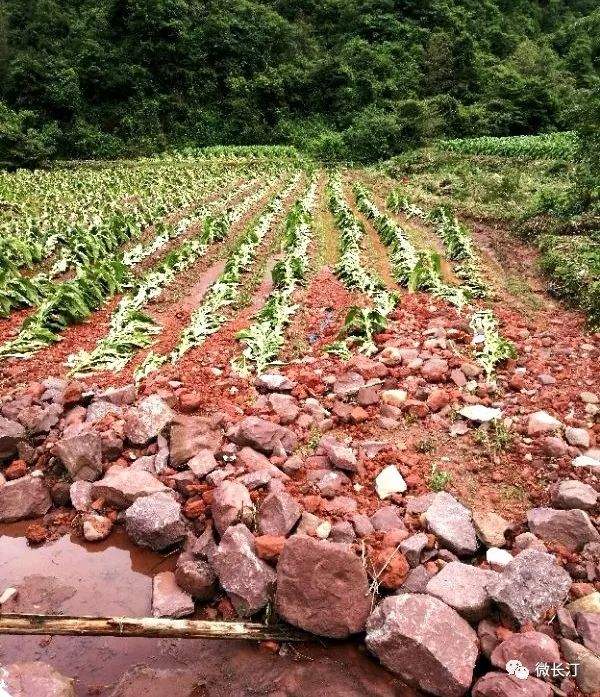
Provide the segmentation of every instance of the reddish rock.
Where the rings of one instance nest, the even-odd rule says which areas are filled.
[[[12,480],[17,479],[24,476],[28,473],[28,468],[26,463],[22,460],[14,460],[4,471],[4,475],[7,480]]]
[[[591,486],[577,480],[566,480],[559,483],[552,494],[552,503],[554,507],[567,510],[572,509],[588,510],[592,508],[597,504],[598,498],[598,492]]]
[[[449,494],[445,492],[440,492],[435,495],[432,503],[425,512],[425,519],[429,528],[439,539],[442,545],[459,556],[474,554],[477,549],[477,541],[475,529],[470,511]]]
[[[399,588],[405,580],[410,570],[409,564],[405,556],[394,547],[385,547],[378,550],[373,550],[369,557],[371,564],[373,577],[381,587],[390,590],[395,590]]]
[[[260,418],[252,416],[245,418],[233,427],[227,435],[230,440],[241,446],[249,446],[263,452],[270,454],[280,446],[289,454],[294,450],[297,440],[295,434],[290,429]]]
[[[145,445],[155,438],[165,430],[173,420],[175,414],[161,397],[156,395],[151,395],[140,402],[138,406],[129,410],[125,420],[125,435],[133,445]]]
[[[213,597],[216,589],[216,576],[210,565],[205,560],[190,558],[183,555],[179,559],[175,571],[175,578],[179,587],[194,598],[200,600],[207,600]]]
[[[358,393],[357,398],[357,402],[360,406],[364,407],[379,403],[380,397],[380,390],[379,386],[372,385],[374,386],[366,386],[361,388]]]
[[[202,479],[211,472],[216,469],[219,465],[211,450],[206,449],[201,450],[188,461],[187,465],[189,468],[198,479]]]
[[[248,472],[258,472],[265,471],[269,473],[272,477],[280,479],[287,479],[288,477],[264,455],[249,447],[243,447],[237,454],[235,463],[242,467]]]
[[[477,635],[465,620],[453,610],[436,598],[424,595],[403,594],[389,597],[381,602],[369,618],[367,625],[366,643],[368,647],[386,667],[410,684],[428,693],[445,697],[462,697],[471,685],[475,663],[479,654]]]
[[[350,416],[350,421],[353,423],[361,423],[369,419],[369,413],[365,409],[360,406],[356,406],[351,409]]]
[[[446,380],[449,368],[447,361],[443,359],[434,357],[427,360],[421,368],[421,374],[428,382],[442,382]]]
[[[387,532],[398,529],[402,530],[406,529],[399,510],[396,506],[385,506],[380,508],[371,516],[370,521],[374,529],[379,532]]]
[[[161,617],[178,618],[187,616],[193,614],[194,610],[194,603],[190,594],[183,591],[177,584],[175,574],[169,570],[155,575],[153,579],[152,614],[155,617]]]
[[[190,413],[198,410],[202,403],[202,397],[200,393],[192,391],[185,390],[178,395],[180,408],[183,413]]]
[[[497,646],[491,654],[491,661],[493,665],[505,671],[507,662],[511,660],[518,660],[533,674],[538,663],[560,663],[561,659],[558,644],[546,634],[535,631],[530,631],[518,634],[514,634]]]
[[[419,400],[413,399],[408,399],[404,404],[404,410],[408,413],[418,418],[423,418],[427,416],[430,411],[429,407],[427,403]]]
[[[427,593],[436,597],[455,610],[463,617],[469,621],[473,622],[483,619],[491,612],[492,604],[486,585],[497,580],[498,576],[496,572],[457,562],[450,562],[441,569],[427,584]]]
[[[561,438],[557,436],[547,436],[542,439],[541,444],[542,449],[545,454],[552,458],[559,458],[567,456],[570,450],[568,444]]]
[[[96,481],[102,474],[102,447],[100,435],[93,431],[81,431],[77,434],[60,439],[53,450],[53,454],[61,461],[73,480]]]
[[[439,411],[445,407],[450,403],[450,394],[446,390],[440,389],[434,389],[429,395],[427,399],[427,405],[431,411],[435,413]]]
[[[332,437],[327,436],[321,439],[320,445],[323,449],[329,460],[333,466],[346,471],[354,472],[358,470],[358,464],[356,456],[352,449],[338,441]]]
[[[76,697],[73,679],[64,676],[47,664],[40,662],[23,662],[6,665],[0,671],[0,678],[5,689],[5,694],[11,697]]]
[[[14,456],[17,452],[17,446],[19,442],[25,438],[26,432],[24,426],[17,422],[0,416],[0,462],[7,460]]]
[[[343,638],[363,630],[371,607],[366,571],[360,559],[345,546],[299,535],[295,535],[288,539],[280,556],[277,568],[276,608],[279,615],[291,624],[318,635],[335,638]]]
[[[170,434],[170,463],[172,467],[179,468],[203,450],[215,451],[220,447],[222,440],[220,433],[213,430],[209,420],[203,417],[181,416],[171,423]]]
[[[281,424],[289,424],[295,421],[300,413],[300,409],[294,397],[293,396],[285,394],[274,393],[269,395],[268,400],[270,407],[277,415]]]
[[[530,675],[526,680],[522,680],[512,675],[498,672],[490,672],[480,678],[473,688],[472,693],[472,697],[552,697],[553,693],[551,687],[542,681]]]
[[[283,549],[286,539],[284,536],[268,535],[260,535],[255,538],[256,552],[260,558],[268,561],[277,560]]]
[[[338,376],[333,386],[333,391],[336,396],[343,398],[350,397],[356,395],[361,387],[365,384],[365,380],[359,373],[353,372],[348,372]]]
[[[212,565],[221,583],[239,616],[248,617],[256,613],[265,607],[271,598],[275,579],[275,574],[271,567],[257,556],[254,538],[252,534],[245,525],[239,524],[227,528],[215,553],[212,558]]]
[[[25,530],[25,537],[29,543],[35,545],[40,544],[46,541],[48,537],[48,531],[42,524],[36,523],[31,523]]]
[[[576,627],[582,639],[585,646],[596,654],[600,656],[600,614],[581,612],[577,614]]]
[[[211,506],[212,515],[215,526],[221,537],[228,527],[240,523],[252,524],[254,513],[254,507],[248,489],[240,483],[225,480],[213,491],[213,498]]]
[[[154,476],[148,472],[114,465],[108,470],[103,479],[94,482],[90,491],[91,500],[102,498],[110,505],[119,509],[124,509],[128,507],[138,498],[161,492],[169,492],[168,488]]]
[[[299,519],[302,512],[301,508],[291,495],[285,492],[276,492],[268,495],[261,504],[258,514],[258,529],[262,535],[283,536],[287,536],[291,531]]]
[[[28,475],[0,486],[0,522],[11,522],[41,516],[48,512],[52,504],[52,500],[49,491],[41,478]]]
[[[528,435],[534,437],[556,432],[562,428],[562,423],[544,411],[539,411],[529,415],[527,426],[527,431]]]
[[[569,551],[580,551],[589,542],[600,542],[600,535],[593,525],[587,513],[581,510],[574,509],[570,510],[557,510],[550,508],[536,508],[528,511],[527,516],[529,527],[532,533],[545,542],[562,544]]]

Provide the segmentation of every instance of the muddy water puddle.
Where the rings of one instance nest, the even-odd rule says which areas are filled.
[[[278,697],[323,697],[402,697],[414,694],[405,691],[355,644],[350,642],[288,646],[277,654],[251,642],[99,637],[0,636],[0,666],[15,662],[44,661],[65,675],[75,678],[77,696],[125,697],[234,697],[257,694]],[[30,547],[23,536],[24,524],[0,525],[0,594],[9,586],[18,588],[18,594],[2,607],[2,612],[128,616],[150,616],[152,575],[174,567],[174,557],[163,557],[132,545],[122,530],[116,528],[106,542],[88,545],[71,534],[39,547]]]

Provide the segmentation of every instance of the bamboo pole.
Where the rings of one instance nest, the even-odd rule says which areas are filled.
[[[187,638],[245,640],[261,641],[265,640],[284,641],[308,641],[311,636],[291,627],[278,625],[270,626],[257,623],[238,621],[219,621],[155,618],[102,617],[25,614],[0,614],[0,635],[59,635],[82,636],[112,636],[162,638]]]

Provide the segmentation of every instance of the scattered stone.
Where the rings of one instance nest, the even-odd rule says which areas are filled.
[[[355,541],[356,537],[352,524],[347,521],[337,521],[332,525],[328,538],[331,542],[345,544],[351,544]]]
[[[586,455],[581,455],[577,457],[572,461],[572,466],[577,468],[581,467],[588,467],[593,470],[597,470],[600,469],[600,459]]]
[[[472,622],[480,620],[487,616],[491,610],[491,599],[486,588],[488,584],[497,580],[498,573],[459,562],[451,562],[443,567],[439,573],[432,578],[427,585],[426,591],[454,609],[467,620]]]
[[[567,639],[561,639],[560,644],[561,653],[567,662],[573,664],[578,664],[577,674],[574,679],[577,685],[583,693],[592,695],[600,692],[600,658],[587,648],[579,644]]]
[[[410,570],[405,580],[398,590],[398,594],[406,593],[425,594],[426,592],[426,587],[433,575],[422,565]]]
[[[255,381],[255,385],[257,389],[269,392],[290,392],[296,384],[283,375],[274,373],[266,373],[257,377]]]
[[[84,480],[77,480],[71,484],[69,491],[70,500],[75,510],[82,512],[88,511],[90,509],[92,501],[91,495],[92,483]]]
[[[155,617],[160,617],[179,618],[191,615],[195,611],[194,602],[190,594],[183,591],[177,584],[174,572],[166,571],[155,575],[153,579],[152,614]]]
[[[252,534],[244,524],[238,524],[227,528],[212,559],[212,564],[222,586],[225,590],[239,616],[244,617],[251,616],[265,607],[271,598],[276,576],[270,566],[257,556],[254,538]]]
[[[276,393],[269,395],[268,400],[270,407],[277,415],[281,424],[289,424],[295,421],[300,413],[300,409],[294,397],[283,394]]]
[[[585,613],[581,612],[577,614],[576,626],[577,630],[581,637],[585,646],[597,655],[600,654],[600,615],[597,613]]]
[[[356,395],[361,387],[365,384],[365,380],[359,373],[353,372],[347,372],[337,378],[333,386],[333,391],[336,396],[342,398],[350,397]]]
[[[150,395],[141,401],[138,406],[130,409],[125,418],[125,435],[133,445],[145,445],[162,433],[174,419],[174,413],[159,395]]]
[[[490,547],[486,553],[486,561],[494,571],[502,571],[513,559],[513,555],[506,550],[496,547]]]
[[[108,504],[119,509],[124,509],[131,505],[136,499],[145,496],[149,496],[156,493],[170,491],[166,486],[150,473],[143,470],[134,470],[119,465],[115,465],[108,470],[103,479],[94,482],[91,488],[91,496],[93,500],[100,498],[104,499]]]
[[[419,565],[422,552],[428,546],[428,537],[426,533],[422,532],[411,535],[400,544],[400,550],[407,560],[410,566],[414,568]]]
[[[478,642],[476,633],[460,615],[436,598],[424,595],[404,594],[385,598],[370,616],[367,624],[366,643],[368,647],[388,669],[399,675],[407,682],[426,692],[447,697],[460,697],[466,693],[472,683],[473,671],[478,655]]]
[[[155,551],[161,551],[176,544],[184,539],[186,535],[186,527],[181,515],[181,506],[169,493],[157,493],[152,495],[137,498],[125,512],[125,525],[127,534],[137,545],[150,548]]]
[[[301,516],[302,510],[294,498],[286,492],[277,492],[268,495],[261,504],[258,514],[258,529],[262,535],[283,536],[287,536],[291,531]]]
[[[502,414],[502,410],[493,408],[490,408],[480,404],[473,405],[468,405],[460,409],[458,413],[469,421],[473,421],[479,423],[486,423],[498,419]]]
[[[44,484],[41,478],[28,475],[17,479],[0,486],[0,522],[13,522],[25,519],[38,517],[46,514],[53,504],[49,491]]]
[[[552,697],[553,692],[550,686],[544,682],[530,675],[526,680],[519,679],[513,675],[499,672],[489,672],[477,681],[472,690],[472,697]]]
[[[590,437],[589,433],[586,429],[582,428],[566,427],[565,432],[565,437],[570,446],[586,449],[590,447]]]
[[[370,610],[371,602],[366,571],[361,561],[347,546],[318,540],[303,535],[295,535],[287,540],[278,562],[277,573],[276,607],[278,614],[291,624],[318,635],[334,638],[343,638],[363,630]]]
[[[434,357],[427,360],[421,368],[421,374],[428,382],[441,382],[445,380],[448,374],[449,369],[447,361],[443,359]]]
[[[534,534],[545,542],[561,544],[570,551],[579,551],[589,542],[595,542],[600,541],[600,535],[594,527],[587,513],[582,510],[575,509],[569,510],[557,510],[550,508],[536,508],[528,511],[527,516],[529,527]]]
[[[113,524],[112,520],[108,517],[91,513],[87,513],[83,519],[83,537],[89,542],[101,541],[107,538],[110,534],[112,530]]]
[[[370,521],[374,529],[379,532],[389,532],[393,530],[404,530],[406,529],[399,510],[396,506],[391,505],[380,508],[371,516]]]
[[[8,697],[76,697],[74,685],[74,679],[65,677],[50,666],[42,662],[23,662],[6,665],[0,672],[0,688],[5,687],[2,691]]]
[[[562,423],[551,415],[544,411],[540,411],[530,414],[527,425],[527,432],[529,436],[534,437],[555,432],[562,428]]]
[[[227,435],[230,440],[241,446],[248,446],[269,454],[273,453],[278,447],[282,447],[286,453],[290,453],[294,450],[297,440],[295,434],[290,429],[257,417],[251,416],[245,418],[233,427]]]
[[[0,462],[10,459],[17,453],[17,447],[19,442],[25,438],[26,434],[25,428],[19,423],[0,416]]]
[[[480,511],[473,511],[473,520],[477,535],[484,544],[489,547],[504,547],[506,543],[505,534],[510,527],[507,521],[497,514],[491,511],[482,512]]]
[[[334,470],[326,470],[324,473],[316,469],[315,473],[318,477],[315,482],[316,487],[318,488],[321,495],[327,497],[334,497],[343,493],[351,484],[350,480],[343,472]],[[308,472],[308,480],[312,479],[312,472]]]
[[[579,612],[584,613],[595,613],[600,614],[600,592],[592,592],[569,603],[566,607],[573,616]]]
[[[211,506],[212,515],[215,526],[221,537],[229,526],[244,523],[251,525],[254,517],[254,507],[248,489],[238,482],[226,481],[220,483],[218,487],[213,491],[213,500]]]
[[[547,548],[545,544],[531,532],[525,532],[516,536],[513,542],[513,552],[515,555],[526,549],[536,549],[543,552],[547,552]]]
[[[351,521],[355,531],[357,537],[362,538],[366,537],[370,535],[374,532],[374,528],[370,520],[366,515],[358,513],[354,513],[351,517]]]
[[[571,583],[571,579],[568,573],[558,565],[554,556],[535,549],[527,549],[518,554],[497,578],[486,587],[491,597],[501,608],[509,618],[521,625],[539,621],[547,611],[562,604],[568,593]]]
[[[588,510],[592,508],[596,505],[598,498],[598,492],[592,487],[577,480],[566,480],[559,483],[553,494],[552,501],[553,506],[560,509],[575,509]]]
[[[343,470],[354,472],[358,470],[358,464],[356,456],[351,448],[343,444],[331,437],[328,436],[321,439],[320,444],[332,465]]]
[[[556,611],[556,615],[562,637],[573,640],[577,640],[579,637],[572,615],[565,607],[559,607]]]
[[[222,440],[220,433],[213,430],[209,420],[205,418],[192,416],[180,416],[171,424],[170,433],[170,465],[176,469],[182,466],[201,451],[215,451],[220,447]]]
[[[394,494],[403,493],[408,489],[405,481],[395,465],[389,465],[382,470],[377,476],[375,480],[375,488],[380,499],[384,499]]]
[[[438,492],[431,505],[423,515],[429,528],[438,538],[443,545],[459,556],[473,555],[477,549],[477,542],[475,529],[472,519],[471,512],[447,492]]]
[[[200,479],[203,479],[208,474],[217,468],[219,464],[211,451],[207,449],[202,449],[187,462],[187,465],[194,475]]]
[[[53,451],[54,455],[60,459],[73,480],[96,481],[102,474],[102,453],[101,438],[99,434],[93,431],[84,431],[62,439],[58,441]]]
[[[278,559],[283,549],[286,539],[284,536],[260,535],[255,538],[256,553],[262,560],[271,561]]]
[[[401,407],[405,403],[408,398],[408,394],[405,390],[397,389],[389,389],[381,392],[381,401],[385,404],[397,407]]]
[[[202,600],[207,600],[213,597],[216,587],[216,576],[210,565],[205,561],[200,559],[186,558],[182,555],[179,559],[175,571],[175,578],[179,587],[195,599]]]
[[[547,663],[552,664],[561,662],[559,648],[556,642],[546,634],[535,631],[529,631],[522,633],[515,633],[496,647],[491,655],[491,662],[495,667],[505,670],[509,660],[518,660],[533,674],[538,663]]]
[[[587,391],[583,391],[585,392],[580,393],[580,400],[586,404],[600,404],[600,397],[594,393]]]

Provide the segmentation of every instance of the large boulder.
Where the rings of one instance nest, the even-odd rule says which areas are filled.
[[[260,507],[258,515],[258,528],[261,534],[266,535],[283,536],[287,536],[291,531],[301,516],[302,509],[292,496],[286,492],[275,492],[268,495],[263,501]]]
[[[487,586],[488,593],[510,619],[521,625],[530,622],[537,622],[551,609],[562,604],[567,595],[571,585],[571,579],[568,573],[557,564],[555,557],[535,549],[526,549],[520,553],[509,563],[498,577]]]
[[[522,633],[515,633],[496,647],[491,654],[491,663],[499,669],[505,670],[507,662],[511,660],[518,660],[533,674],[538,663],[561,663],[559,648],[556,642],[546,634],[534,630]]]
[[[140,402],[138,406],[130,409],[126,415],[125,424],[125,435],[132,444],[141,446],[145,445],[162,433],[174,419],[174,412],[159,395],[150,395]]]
[[[41,478],[27,475],[0,485],[0,522],[11,522],[41,516],[48,512],[52,504],[51,495]]]
[[[170,571],[166,571],[156,574],[153,578],[152,615],[156,617],[180,618],[193,614],[195,608],[193,600],[190,594],[185,592],[177,585],[174,573]]]
[[[229,526],[241,523],[251,524],[254,516],[254,507],[248,490],[242,483],[225,480],[214,489],[211,510],[214,524],[221,537]]]
[[[24,427],[19,423],[0,416],[0,462],[10,459],[17,453],[17,446],[19,442],[25,438],[26,432]]]
[[[63,438],[56,443],[53,453],[62,463],[68,471],[73,480],[96,481],[102,474],[102,442],[99,433],[87,430]]]
[[[170,464],[175,468],[179,468],[203,450],[214,451],[218,450],[222,442],[221,434],[217,431],[213,430],[209,419],[198,417],[192,417],[178,416],[171,425],[170,434]]]
[[[297,440],[295,434],[289,429],[259,417],[251,416],[245,418],[234,426],[227,434],[229,439],[240,446],[249,446],[263,452],[270,454],[281,445],[288,454],[292,452],[296,445]]]
[[[139,497],[134,502],[126,511],[125,516],[126,533],[138,546],[147,547],[158,552],[170,547],[183,540],[186,535],[186,527],[181,514],[181,506],[169,493],[161,492],[152,495]]]
[[[600,542],[600,535],[593,525],[586,511],[576,509],[566,510],[558,510],[550,508],[536,508],[528,511],[527,516],[529,527],[532,533],[545,542],[562,544],[568,551],[580,551],[589,542]]]
[[[513,675],[499,672],[490,672],[480,678],[473,688],[472,693],[472,697],[552,697],[553,692],[550,686],[544,682],[530,675],[526,680],[519,679]]]
[[[257,556],[254,538],[252,534],[244,524],[238,524],[227,528],[216,551],[212,557],[211,562],[222,586],[227,593],[238,614],[243,617],[249,617],[264,608],[271,599],[276,576],[272,568]]]
[[[108,470],[103,479],[94,482],[91,489],[91,495],[92,499],[102,498],[110,505],[121,510],[128,507],[138,498],[162,492],[169,492],[168,488],[153,475],[145,470],[138,470],[115,465]]]
[[[75,697],[74,679],[64,676],[48,665],[41,662],[24,662],[10,664],[0,669],[0,685],[5,688],[4,694],[11,697]]]
[[[276,608],[279,615],[291,624],[318,635],[335,638],[343,638],[363,630],[371,607],[367,576],[363,562],[345,545],[328,542],[301,535],[294,535],[286,541],[277,566]]]
[[[442,697],[460,697],[466,693],[472,682],[474,666],[478,656],[478,640],[475,632],[466,621],[452,609],[436,598],[418,594],[403,594],[389,597],[382,601],[371,615],[367,624],[366,643],[368,647],[388,669],[402,677],[407,683],[428,693]]]
[[[496,580],[498,576],[496,572],[457,562],[450,562],[427,583],[427,593],[436,597],[457,611],[461,616],[470,621],[479,621],[488,615],[492,608],[492,601],[486,588],[487,584]]]
[[[424,514],[427,525],[440,541],[441,545],[460,556],[466,556],[474,554],[477,549],[476,531],[472,518],[471,512],[451,495],[445,492],[438,492],[434,498],[432,503]]]

